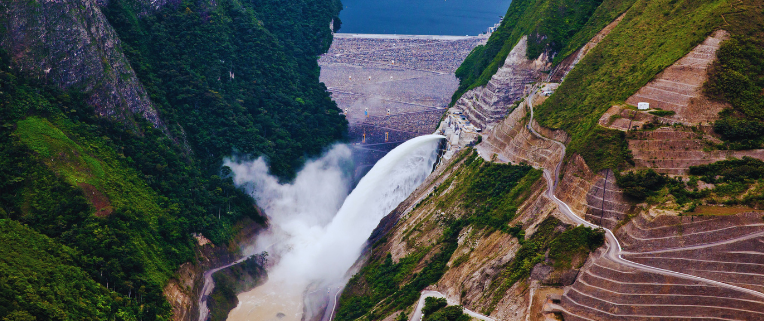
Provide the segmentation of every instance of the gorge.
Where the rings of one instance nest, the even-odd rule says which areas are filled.
[[[422,321],[735,320],[764,319],[764,0],[425,0],[421,1],[311,0],[9,0],[0,2],[0,243],[0,320],[335,321]]]

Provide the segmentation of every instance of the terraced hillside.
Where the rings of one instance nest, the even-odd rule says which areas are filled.
[[[697,319],[720,320],[756,320],[764,317],[764,300],[760,297],[696,281],[654,273],[645,272],[613,262],[603,255],[595,255],[579,275],[576,283],[565,291],[561,304],[565,320],[680,320]]]
[[[483,144],[479,145],[478,150],[487,158],[491,158],[496,154],[499,161],[517,163],[527,163],[533,166],[552,170],[556,167],[562,156],[562,151],[559,145],[540,139],[531,133],[528,128],[527,109],[526,104],[522,103],[519,107],[514,110],[511,114],[493,128]]]
[[[529,186],[530,197],[513,215],[494,222],[514,236],[481,234],[475,225],[461,232],[443,275],[423,290],[436,291],[486,317],[504,320],[553,320],[555,313],[567,320],[756,320],[764,318],[763,253],[759,249],[764,242],[764,212],[759,212],[763,165],[751,159],[726,161],[689,176],[690,167],[745,156],[764,160],[760,150],[726,150],[712,124],[727,104],[707,98],[703,85],[716,63],[716,51],[726,39],[763,34],[762,1],[603,1],[593,16],[598,18],[572,38],[579,48],[537,52],[532,57],[546,56],[555,66],[524,58],[525,65],[539,67],[531,77],[528,68],[517,68],[520,55],[538,49],[539,37],[518,27],[510,31],[522,34],[512,41],[506,39],[495,74],[485,65],[489,78],[468,78],[479,84],[455,95],[458,99],[440,129],[449,137],[445,168],[456,168],[462,160],[455,151],[473,144],[484,162],[530,165],[543,171],[546,183]],[[440,181],[418,195],[418,205],[386,224],[387,238],[378,238],[373,251],[390,251],[394,264],[405,264],[415,246],[448,248],[430,221],[453,215],[471,220],[491,211],[460,212],[451,202],[464,200],[465,175],[456,170],[437,173]],[[548,248],[540,242],[546,215],[570,223],[602,228],[606,245],[583,256],[570,257],[568,270],[560,270],[553,245]],[[462,66],[469,68],[480,64],[469,59],[481,57],[498,38],[491,38],[485,48],[475,50]],[[651,113],[638,111],[631,105],[644,101],[652,103]],[[535,84],[524,77],[557,81],[558,85]],[[750,24],[761,30],[745,29],[741,20],[749,11]],[[420,260],[418,266],[405,274],[426,273]],[[519,2],[513,5],[528,7],[544,2]],[[524,237],[520,237],[516,224],[520,221],[531,226],[522,225]],[[379,262],[380,252],[373,252],[371,262]],[[396,307],[410,317],[411,307]],[[483,132],[471,129],[461,115]],[[386,321],[405,317],[386,314]],[[472,203],[490,208],[495,203]],[[366,319],[375,319],[375,313],[365,315]]]
[[[502,119],[508,114],[510,107],[528,93],[530,84],[542,78],[541,70],[547,70],[550,66],[547,57],[543,55],[535,60],[528,60],[527,55],[528,37],[523,37],[507,56],[502,66],[485,86],[476,88],[467,92],[458,100],[454,106],[465,114],[471,123],[477,127],[483,129],[489,128]]]
[[[764,159],[764,150],[740,150],[736,151],[726,150],[709,150],[712,143],[719,140],[703,131],[685,127],[679,126],[677,127],[664,127],[649,131],[639,131],[630,133],[628,143],[634,157],[635,165],[639,168],[651,168],[658,172],[679,175],[687,175],[690,166],[702,165],[724,160],[732,157],[739,158],[749,156],[759,159]]]
[[[665,320],[684,320],[689,318],[703,316],[735,320],[754,320],[764,318],[764,301],[763,297],[732,290],[705,282],[641,271],[612,262],[604,255],[596,256],[571,288],[566,289],[562,302],[566,320],[612,319],[617,320],[653,318]],[[764,253],[760,250],[764,240],[764,228],[761,212],[715,217],[681,217],[661,215],[651,220],[639,215],[616,233],[625,250],[623,257],[634,262],[671,271],[676,271],[761,292],[764,288],[761,271],[764,266]]]
[[[681,122],[688,125],[711,122],[717,119],[720,111],[726,107],[723,103],[712,101],[705,97],[702,91],[702,86],[708,80],[707,73],[708,69],[716,58],[716,53],[723,41],[729,39],[729,33],[723,30],[718,30],[683,57],[664,70],[646,85],[626,100],[626,103],[636,106],[639,102],[648,102],[652,108],[675,112],[675,114],[667,117]]]

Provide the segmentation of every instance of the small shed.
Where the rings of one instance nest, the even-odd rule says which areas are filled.
[[[638,109],[641,110],[646,110],[650,109],[649,104],[648,102],[639,102],[638,105]]]

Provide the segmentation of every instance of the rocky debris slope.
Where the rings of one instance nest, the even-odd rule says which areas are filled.
[[[626,103],[636,106],[639,102],[650,102],[650,107],[674,112],[677,114],[667,117],[688,124],[693,124],[709,122],[718,118],[718,113],[726,106],[721,103],[711,101],[703,95],[702,88],[707,79],[707,71],[716,57],[716,52],[720,47],[721,42],[729,38],[729,33],[723,30],[718,30],[690,52],[659,74],[650,82],[626,100]]]
[[[521,39],[508,55],[503,65],[492,77],[486,86],[473,89],[463,94],[454,106],[465,114],[472,124],[481,129],[489,128],[508,114],[510,106],[526,95],[528,90],[526,86],[543,78],[541,71],[549,69],[548,56],[544,53],[535,60],[527,60],[527,36]]]
[[[470,230],[463,233],[462,240],[449,263],[452,267],[444,275],[434,288],[468,308],[474,311],[482,311],[497,320],[525,320],[525,313],[530,302],[529,284],[524,282],[518,282],[511,286],[496,304],[494,311],[490,310],[495,284],[492,288],[492,283],[501,281],[498,277],[515,257],[521,245],[517,239],[506,233],[474,233]],[[518,216],[509,225],[520,224],[525,228],[526,236],[534,233],[539,223],[549,216],[553,216],[563,221],[567,221],[557,209],[556,205],[545,196],[546,185],[543,180],[539,180],[532,188],[532,194],[521,206],[518,210]],[[548,270],[538,273],[537,281],[557,276],[550,275],[552,268]],[[463,256],[468,258],[465,262],[458,265],[453,263]]]
[[[604,170],[600,173],[593,173],[578,154],[574,154],[563,169],[556,193],[559,199],[569,205],[575,214],[583,213],[584,219],[597,225],[612,229],[632,211],[632,205],[624,198],[623,191],[617,186],[614,174],[609,170]]]
[[[3,1],[0,5],[0,19],[6,32],[0,33],[0,44],[10,55],[12,68],[43,83],[54,85],[65,90],[72,89],[85,92],[89,95],[88,103],[95,107],[96,113],[103,117],[110,117],[132,123],[132,114],[139,114],[158,127],[164,127],[147,94],[122,51],[119,38],[100,10],[99,5],[93,0],[57,1],[33,1],[35,5],[30,5],[28,1]]]
[[[503,292],[497,292],[497,288],[506,277],[507,266],[515,257],[522,245],[514,235],[493,229],[479,228],[471,225],[464,228],[459,235],[457,245],[447,264],[449,268],[436,284],[431,285],[428,289],[440,292],[447,298],[473,311],[487,315],[498,320],[525,320],[525,313],[529,305],[529,288],[527,282],[516,282]],[[442,164],[413,194],[381,222],[368,242],[375,245],[374,253],[390,253],[393,261],[398,262],[423,249],[442,247],[440,237],[446,227],[444,221],[467,214],[458,201],[447,210],[443,209],[438,195],[446,195],[455,188],[460,188],[453,182],[459,178],[457,173],[465,167],[464,157],[455,157]],[[553,215],[563,222],[567,221],[550,199],[545,195],[546,183],[540,179],[531,185],[523,201],[517,208],[517,214],[508,224],[512,226],[521,224],[526,235],[533,235],[542,221]],[[420,272],[423,267],[420,262],[411,272]],[[551,270],[540,274],[541,280],[550,276]],[[428,262],[428,255],[421,261]]]

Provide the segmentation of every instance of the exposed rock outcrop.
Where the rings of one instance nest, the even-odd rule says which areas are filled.
[[[573,154],[563,170],[556,193],[559,199],[568,204],[576,214],[584,214],[583,218],[592,223],[612,229],[627,216],[632,209],[632,205],[624,198],[623,191],[617,186],[614,174],[608,169],[596,174],[591,171],[579,155]]]
[[[197,321],[199,317],[199,296],[204,286],[204,273],[208,270],[231,263],[240,258],[239,248],[245,244],[263,227],[249,220],[245,220],[238,223],[241,229],[234,239],[228,246],[216,246],[200,234],[197,238],[198,246],[196,250],[196,260],[192,262],[187,262],[181,265],[175,274],[175,278],[171,279],[163,289],[163,293],[172,307],[173,321]]]
[[[500,161],[511,162],[516,164],[523,163],[527,163],[535,167],[549,170],[553,172],[560,161],[563,153],[561,146],[550,141],[539,138],[529,131],[527,126],[528,122],[527,103],[523,102],[506,118],[494,127],[485,139],[485,143],[480,145],[478,149],[484,157],[491,159],[495,153]]]
[[[132,114],[138,114],[150,121],[156,127],[164,127],[146,92],[122,51],[119,38],[100,10],[95,0],[51,1],[35,0],[33,5],[26,1],[5,1],[0,4],[0,16],[5,32],[1,33],[0,44],[10,55],[12,68],[29,77],[65,90],[77,90],[89,94],[88,103],[94,107],[97,114],[103,117],[115,118],[129,124],[134,122]]]

